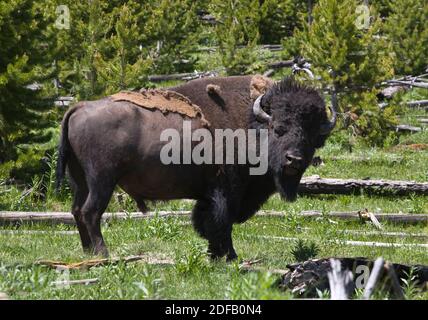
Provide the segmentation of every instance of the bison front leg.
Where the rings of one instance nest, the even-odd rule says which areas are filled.
[[[209,251],[210,256],[213,260],[218,259],[226,255],[226,261],[231,261],[237,258],[237,255],[233,246],[232,237],[232,226],[229,228],[225,229],[222,236],[215,240],[209,240],[208,253]]]
[[[234,249],[232,239],[232,223],[231,221],[226,198],[221,190],[215,190],[209,200],[198,200],[193,210],[192,217],[193,225],[198,233],[209,242],[208,251],[212,259],[217,259],[225,256],[228,261],[238,258]]]

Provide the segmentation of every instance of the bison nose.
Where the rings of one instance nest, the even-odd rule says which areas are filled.
[[[302,168],[303,162],[303,158],[299,156],[292,154],[287,153],[285,157],[286,157],[286,162],[285,166],[289,168],[300,169]]]

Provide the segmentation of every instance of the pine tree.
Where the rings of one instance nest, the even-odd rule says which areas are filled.
[[[198,43],[201,23],[197,15],[197,9],[203,4],[198,4],[198,1],[190,0],[149,0],[144,2],[141,10],[145,13],[139,17],[140,33],[143,37],[141,38],[144,47],[153,48],[154,70],[156,73],[165,74],[176,72],[185,72],[194,71],[194,65],[197,61],[192,54]]]
[[[302,56],[311,61],[315,73],[322,78],[322,82],[335,89],[339,94],[340,107],[346,116],[344,123],[354,134],[365,137],[368,142],[376,144],[381,143],[388,134],[388,129],[395,120],[391,109],[380,110],[377,105],[375,84],[389,78],[393,75],[392,65],[393,61],[390,55],[390,48],[384,38],[379,36],[382,23],[372,6],[367,13],[366,8],[357,7],[360,3],[355,0],[319,0],[318,4],[313,8],[313,24],[304,23],[304,29],[296,33],[295,38],[297,50]],[[371,16],[370,20],[364,20]]]
[[[111,56],[106,53],[104,56],[98,55],[96,63],[96,68],[105,88],[105,94],[113,93],[125,89],[137,89],[142,87],[149,71],[152,65],[152,59],[144,57],[143,49],[140,43],[140,31],[137,24],[137,16],[128,5],[124,5],[113,12],[113,14],[116,18],[114,32],[107,41],[110,46]]]
[[[382,18],[386,18],[387,17],[391,14],[392,8],[395,4],[396,1],[394,0],[374,0],[368,1],[368,0],[366,1],[371,3],[376,9],[379,13]]]
[[[55,5],[65,4],[68,7],[71,15],[70,29],[56,30],[57,36],[57,50],[56,57],[60,74],[60,81],[64,87],[64,92],[74,95],[78,100],[91,98],[103,95],[104,89],[99,77],[97,67],[97,61],[106,47],[105,38],[112,28],[110,13],[107,11],[108,1],[104,0],[87,0],[83,1],[63,0],[54,0]]]
[[[69,6],[72,15],[71,19],[70,30],[61,30],[58,35],[58,63],[60,71],[60,79],[64,86],[64,91],[73,93],[79,100],[98,97],[124,88],[138,88],[144,86],[148,75],[152,72],[163,74],[185,71],[192,71],[195,60],[191,54],[198,41],[199,21],[196,16],[197,4],[194,0],[148,0],[144,1],[132,0],[87,0],[83,1],[61,0],[53,0],[57,4],[64,3]]]
[[[259,26],[260,42],[263,44],[275,44],[280,43],[283,38],[292,36],[295,29],[297,28],[301,28],[301,21],[298,16],[307,13],[307,4],[301,0],[260,0],[260,12],[259,10],[260,20]]]
[[[0,162],[17,158],[17,145],[46,141],[51,137],[43,130],[51,124],[49,112],[53,106],[53,100],[47,98],[53,95],[51,80],[55,74],[52,65],[52,57],[50,53],[52,41],[47,32],[48,25],[53,23],[47,15],[43,5],[30,0],[9,0],[0,2],[0,135]]]
[[[226,74],[231,75],[242,74],[246,73],[249,66],[256,61],[256,56],[254,50],[259,38],[258,27],[260,21],[260,17],[259,13],[260,5],[258,0],[233,0],[229,1],[215,0],[210,3],[210,10],[216,18],[218,22],[215,27],[216,40],[218,44],[223,66],[226,68]]]
[[[423,73],[428,67],[428,2],[425,0],[395,0],[392,8],[392,12],[387,21],[385,28],[386,33],[392,43],[393,49],[396,56],[394,68],[397,74],[407,75],[411,74],[416,75]]]

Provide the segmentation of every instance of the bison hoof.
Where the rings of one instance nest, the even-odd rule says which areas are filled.
[[[226,262],[230,262],[238,258],[238,257],[235,251],[233,249],[233,252],[225,253],[217,253],[209,252],[209,253],[211,260],[215,261],[220,259],[226,256]]]
[[[210,252],[209,251],[209,256],[211,260],[216,261],[222,258],[224,255],[217,254]]]
[[[226,261],[229,262],[236,260],[238,257],[236,253],[234,251],[232,254],[228,254],[226,257]]]
[[[107,249],[105,248],[98,248],[100,249],[95,248],[92,252],[94,256],[100,256],[104,258],[109,258],[109,253]]]

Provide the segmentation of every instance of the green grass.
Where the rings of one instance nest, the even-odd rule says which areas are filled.
[[[206,243],[195,234],[190,225],[188,217],[180,218],[157,218],[150,220],[139,221],[131,220],[116,222],[104,226],[103,231],[112,255],[119,256],[146,254],[160,258],[168,258],[173,261],[173,265],[150,265],[139,262],[98,267],[85,271],[70,271],[70,279],[99,278],[99,283],[88,286],[79,285],[68,288],[57,288],[49,283],[61,279],[62,274],[49,268],[35,265],[34,261],[46,259],[73,262],[88,258],[81,253],[78,235],[56,235],[52,234],[28,235],[23,234],[11,235],[0,234],[0,291],[6,292],[14,299],[140,299],[148,298],[191,299],[265,298],[288,299],[293,295],[276,288],[275,282],[279,277],[265,272],[255,272],[244,273],[238,269],[236,263],[210,262],[205,254]],[[287,215],[283,217],[256,217],[244,224],[236,226],[234,232],[235,247],[241,259],[248,260],[262,259],[258,266],[268,269],[285,269],[286,264],[296,261],[293,251],[297,242],[265,238],[259,236],[271,236],[294,237],[300,239],[309,239],[317,245],[316,257],[328,257],[363,256],[374,259],[379,256],[393,262],[416,264],[428,264],[426,249],[405,247],[393,248],[351,247],[340,242],[335,244],[329,241],[347,240],[374,241],[392,243],[422,243],[422,239],[410,238],[405,239],[381,236],[356,236],[343,233],[343,229],[364,230],[374,230],[371,225],[354,222],[340,222],[336,224],[324,219],[316,221],[306,220],[297,216]],[[408,227],[393,225],[385,225],[386,230],[391,231],[427,232],[428,230],[416,226]],[[58,227],[24,225],[21,230],[34,229],[49,231],[58,230]],[[428,299],[427,293],[414,292],[412,298]],[[309,228],[302,232],[301,228]]]
[[[210,262],[205,253],[208,244],[193,231],[188,217],[175,218],[157,218],[140,221],[115,221],[103,226],[103,232],[112,256],[125,256],[141,254],[170,259],[173,264],[163,265],[154,265],[138,262],[93,268],[87,271],[70,271],[70,279],[99,278],[99,283],[90,286],[79,285],[63,288],[52,287],[51,282],[60,279],[65,274],[34,264],[39,260],[55,260],[74,262],[90,258],[82,254],[78,235],[58,235],[52,231],[76,229],[65,225],[25,224],[15,228],[22,230],[48,231],[44,234],[6,234],[1,232],[15,227],[0,225],[0,292],[5,292],[13,299],[260,299],[290,299],[294,297],[290,292],[277,289],[276,283],[279,277],[268,272],[243,272],[238,269],[238,263]],[[334,221],[324,218],[309,221],[297,215],[302,210],[337,211],[350,211],[366,209],[372,212],[428,213],[427,196],[414,196],[375,195],[364,193],[354,195],[328,195],[300,196],[295,203],[285,203],[276,195],[271,197],[262,209],[283,211],[283,217],[255,217],[243,224],[235,226],[233,235],[236,250],[241,259],[248,260],[260,259],[258,266],[264,269],[285,269],[287,264],[299,259],[297,242],[268,237],[284,237],[300,239],[308,247],[305,254],[318,257],[365,257],[374,259],[380,255],[390,262],[413,264],[428,264],[427,248],[411,247],[390,248],[349,246],[343,242],[347,240],[410,244],[427,243],[427,239],[413,237],[401,238],[379,235],[346,234],[343,230],[375,231],[371,224],[355,222]],[[325,161],[323,166],[309,168],[305,176],[318,175],[322,177],[409,180],[424,182],[428,181],[428,150],[415,150],[408,145],[428,143],[428,130],[417,134],[400,136],[399,145],[383,148],[368,148],[356,145],[350,154],[334,136],[318,154]],[[24,190],[15,186],[0,185],[0,210],[57,211],[68,211],[71,205],[70,192],[66,187],[59,196],[52,193],[52,176],[49,172],[45,177],[36,179]],[[412,226],[383,223],[385,231],[395,231],[428,234],[428,224],[421,224]],[[190,210],[194,204],[190,200],[151,204],[153,210]],[[120,203],[116,194],[111,201],[108,211],[138,211],[135,205],[126,195]],[[428,294],[419,292],[410,286],[406,290],[407,297],[414,299],[428,299]],[[44,188],[48,190],[47,197],[38,191]],[[385,294],[379,293],[376,298],[388,298]]]

